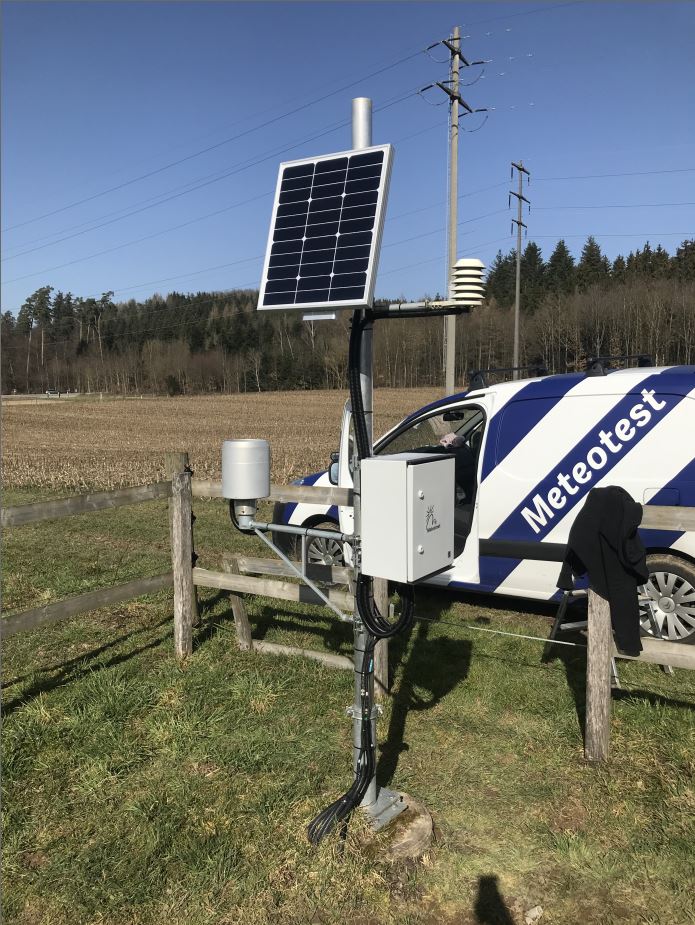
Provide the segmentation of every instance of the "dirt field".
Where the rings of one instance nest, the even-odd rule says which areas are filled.
[[[216,396],[101,400],[14,405],[11,401],[3,406],[3,483],[9,487],[36,487],[61,490],[80,490],[88,487],[107,489],[156,480],[164,475],[164,453],[168,450],[188,451],[196,475],[204,478],[219,475],[221,444],[224,439],[252,437],[265,438],[272,442],[273,478],[279,484],[326,467],[331,452],[337,449],[341,410],[348,394],[341,391],[300,391]],[[438,397],[438,391],[430,390],[380,390],[375,393],[375,434],[379,435],[411,411]]]

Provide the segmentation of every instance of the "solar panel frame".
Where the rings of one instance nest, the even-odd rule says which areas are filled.
[[[345,310],[371,307],[373,300],[393,157],[393,146],[380,145],[280,163],[258,302],[258,310]],[[266,297],[284,295],[284,289],[272,294],[273,284],[292,278],[276,274],[291,273],[290,267],[297,269],[294,299],[300,299],[301,269],[310,265],[324,271],[322,289],[304,288],[304,294],[314,291],[321,295],[331,290],[338,250],[337,232],[347,222],[354,222],[354,230],[340,233],[354,234],[350,248],[361,248],[359,255],[352,255],[350,259],[367,262],[367,268],[351,276],[346,271],[342,283],[354,282],[353,286],[343,285],[350,293],[345,299],[316,298],[265,304]],[[350,159],[376,152],[383,152],[380,176],[374,189],[349,193],[353,204],[344,208],[345,193],[351,180],[348,176]],[[313,214],[326,213],[325,220],[309,225],[312,198],[304,199],[307,188],[312,192],[317,174],[327,175],[330,171],[330,162],[347,160],[347,166],[335,168],[344,176],[332,195],[329,182],[320,186],[325,201],[323,210],[315,210]],[[271,266],[271,257],[279,256],[277,246],[286,248],[288,264]],[[373,224],[370,231],[364,228],[365,223],[370,221],[373,214]],[[297,231],[304,223],[304,234],[300,240]],[[375,204],[367,202],[375,191],[377,195]],[[308,252],[316,257],[314,261],[304,260]],[[322,276],[316,275],[305,279],[320,280]],[[352,210],[349,217],[344,215],[345,208]],[[361,274],[366,272],[363,291]],[[305,182],[310,176],[311,182],[308,188]],[[318,235],[319,228],[328,234]],[[299,209],[291,208],[295,201]],[[366,176],[367,181],[377,177]],[[297,175],[287,176],[290,171]]]

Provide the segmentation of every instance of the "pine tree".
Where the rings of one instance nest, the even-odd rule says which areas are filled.
[[[652,263],[652,276],[655,278],[664,278],[668,276],[670,271],[670,257],[667,251],[659,244],[653,252]]]
[[[486,284],[486,294],[488,298],[494,298],[498,305],[506,308],[513,304],[515,296],[515,264],[516,258],[515,251],[510,251],[506,256],[499,250],[489,269]]]
[[[590,286],[604,283],[609,279],[610,271],[610,264],[607,258],[602,253],[599,245],[593,236],[589,236],[584,246],[577,270],[578,286],[581,291],[586,291]]]
[[[576,271],[574,259],[563,238],[557,244],[547,263],[545,278],[548,291],[558,294],[569,294],[574,291]]]
[[[627,267],[625,259],[622,255],[618,255],[614,260],[611,273],[612,279],[617,283],[625,283],[627,276]]]
[[[683,241],[677,249],[676,254],[672,261],[678,277],[683,280],[695,280],[695,239],[688,239]]]
[[[530,314],[536,311],[542,302],[546,292],[545,283],[545,276],[546,268],[542,256],[541,250],[535,242],[529,242],[522,255],[521,264],[521,310]]]

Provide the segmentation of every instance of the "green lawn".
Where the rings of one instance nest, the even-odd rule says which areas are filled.
[[[550,611],[520,612],[514,603],[420,593],[418,614],[459,625],[418,622],[409,638],[392,643],[393,694],[379,727],[379,780],[415,795],[430,808],[436,825],[436,843],[420,864],[392,865],[380,859],[383,836],[368,843],[362,819],[354,818],[347,839],[309,847],[305,823],[350,784],[351,730],[344,708],[352,700],[352,675],[316,663],[238,652],[225,594],[204,591],[194,655],[182,668],[173,659],[171,600],[165,593],[8,639],[4,646],[3,798],[4,814],[4,922],[25,925],[218,925],[274,923],[424,923],[508,925],[523,921],[523,910],[542,905],[541,923],[658,923],[680,925],[695,921],[693,819],[695,812],[695,675],[679,670],[670,678],[651,665],[621,664],[622,695],[614,702],[611,763],[601,768],[583,762],[581,726],[584,657],[581,649],[557,650],[558,658],[542,666],[540,644],[474,632],[467,624],[546,634]],[[4,532],[4,608],[18,609],[169,568],[166,505],[158,502]],[[315,608],[251,598],[247,605],[258,638],[350,654],[351,630]],[[196,544],[202,566],[216,568],[222,550],[245,548],[261,555],[260,543],[234,535],[220,502],[197,503]],[[5,493],[4,504],[34,498],[27,493]]]

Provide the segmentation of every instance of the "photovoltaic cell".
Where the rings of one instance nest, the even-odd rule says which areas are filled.
[[[281,165],[259,300],[259,309],[330,307],[361,307],[371,304],[392,152],[389,145]]]

